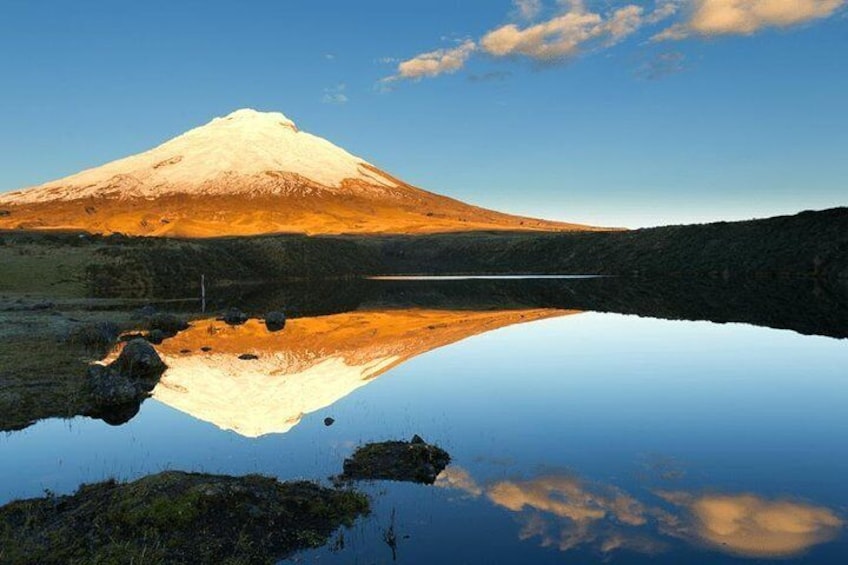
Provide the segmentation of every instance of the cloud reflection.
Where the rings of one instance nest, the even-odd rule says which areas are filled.
[[[603,553],[608,553],[621,549],[632,549],[649,554],[657,552],[662,547],[660,543],[632,530],[647,523],[646,509],[642,503],[620,490],[606,485],[589,484],[573,476],[545,476],[525,481],[504,481],[495,484],[486,491],[486,496],[494,503],[514,512],[523,513],[523,524],[519,537],[523,539],[540,538],[542,546],[554,546],[565,552],[583,545],[591,545]]]
[[[732,495],[719,494],[696,496],[683,492],[657,493],[667,501],[685,510],[692,526],[692,532],[698,539],[719,550],[745,557],[789,557],[800,554],[814,546],[834,539],[839,533],[844,523],[834,512],[827,508],[788,500],[769,500],[752,494]]]
[[[521,481],[501,481],[488,486],[480,486],[465,469],[454,466],[447,468],[437,480],[437,486],[462,490],[474,496],[484,496],[496,505],[517,514],[521,527],[518,535],[521,540],[538,539],[542,547],[556,547],[562,551],[590,548],[603,554],[624,550],[650,555],[663,552],[674,539],[741,557],[756,558],[785,558],[799,555],[815,546],[834,539],[840,532],[845,522],[830,508],[788,500],[772,500],[752,494],[695,494],[687,492],[655,491],[656,505],[641,501],[614,486],[588,482],[572,475],[548,475]]]

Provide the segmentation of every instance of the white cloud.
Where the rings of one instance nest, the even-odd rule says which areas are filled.
[[[348,102],[349,98],[345,93],[347,84],[341,83],[333,87],[324,89],[324,94],[321,101],[326,104],[342,105]]]
[[[675,24],[655,35],[653,39],[657,41],[682,39],[690,36],[749,35],[768,27],[788,27],[830,16],[846,4],[846,0],[692,0],[691,14],[686,22]]]
[[[566,3],[564,12],[548,20],[522,29],[514,24],[505,25],[486,34],[480,43],[484,51],[495,57],[524,56],[543,61],[555,61],[575,56],[588,44],[598,42],[605,46],[614,45],[640,28],[644,22],[644,8],[632,4],[626,5],[606,15],[587,10],[581,1],[573,0]]]
[[[383,80],[411,79],[416,80],[426,77],[433,77],[443,74],[453,73],[461,69],[469,58],[477,49],[476,43],[471,40],[466,40],[455,48],[438,50],[421,54],[398,64],[396,75]]]
[[[547,20],[530,25],[507,24],[489,32],[477,43],[470,39],[460,39],[457,47],[423,53],[398,64],[396,74],[379,82],[379,90],[390,90],[390,83],[402,79],[418,79],[456,72],[464,67],[473,54],[481,50],[494,57],[526,57],[539,61],[557,61],[573,57],[589,47],[607,48],[618,43],[634,33],[644,25],[657,23],[674,15],[678,10],[680,0],[658,0],[650,13],[644,7],[634,4],[627,4],[606,13],[594,12],[586,8],[584,0],[557,0],[558,14]],[[535,19],[541,12],[543,7],[541,0],[513,0],[516,15],[525,20]]]
[[[652,36],[652,41],[679,40],[693,36],[710,36],[726,34],[752,34],[765,27],[787,27],[830,16],[846,4],[848,0],[656,0],[652,2],[624,3],[618,0],[608,0],[605,5],[617,6],[607,11],[594,10],[587,7],[585,0],[556,0],[557,9],[552,17],[536,22],[543,9],[543,0],[513,0],[513,16],[525,23],[510,23],[489,31],[477,42],[471,39],[442,38],[457,41],[457,46],[423,53],[404,61],[382,60],[387,63],[397,63],[396,74],[378,82],[378,90],[391,90],[393,82],[403,79],[418,80],[457,72],[463,68],[475,53],[481,52],[496,58],[526,58],[542,62],[555,62],[567,60],[588,51],[610,48],[646,28],[658,26],[664,22],[667,27]],[[681,60],[664,60],[659,75],[680,70]],[[648,70],[650,76],[658,75]]]

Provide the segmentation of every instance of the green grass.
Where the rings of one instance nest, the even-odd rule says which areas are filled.
[[[0,294],[26,294],[36,297],[67,298],[77,298],[86,296],[86,267],[95,260],[94,248],[88,247],[76,247],[35,244],[0,246]]]

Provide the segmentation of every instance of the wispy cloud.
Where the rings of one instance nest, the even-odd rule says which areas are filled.
[[[480,74],[468,74],[468,81],[478,83],[489,82],[499,82],[504,81],[511,77],[512,73],[508,71],[493,71]]]
[[[341,83],[333,87],[324,89],[324,94],[321,101],[326,104],[341,105],[346,104],[349,100],[349,99],[345,92],[346,90],[346,83]]]
[[[433,77],[448,73],[453,73],[463,68],[467,60],[477,49],[477,44],[471,40],[466,40],[454,48],[437,50],[420,54],[408,60],[403,61],[398,64],[396,75],[385,80],[409,79],[416,80],[426,77]]]
[[[636,76],[648,80],[657,80],[676,73],[682,72],[685,68],[686,57],[683,53],[676,51],[667,51],[655,55],[641,64],[635,71]]]
[[[528,20],[533,20],[542,12],[542,4],[541,0],[513,0],[516,16],[521,19]]]
[[[674,24],[654,36],[653,40],[679,40],[692,36],[751,35],[765,28],[776,27],[790,27],[830,16],[846,4],[846,0],[692,0],[690,14],[686,21]]]

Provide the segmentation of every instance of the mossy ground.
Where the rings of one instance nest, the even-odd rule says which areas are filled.
[[[324,545],[335,530],[369,511],[368,500],[364,495],[347,490],[331,489],[307,482],[281,483],[274,479],[260,476],[230,477],[168,471],[125,484],[112,481],[83,486],[72,496],[54,496],[14,502],[0,508],[0,562],[11,564],[80,564],[171,563],[178,564],[211,563],[273,563],[299,550]]]
[[[134,305],[84,299],[53,298],[49,308],[35,307],[42,299],[30,297],[13,298],[0,295],[0,431],[20,430],[41,419],[55,417],[65,418],[89,413],[92,407],[87,388],[87,368],[91,362],[101,360],[112,348],[120,331],[139,327],[140,321],[134,318]],[[169,321],[163,314],[158,317]]]

